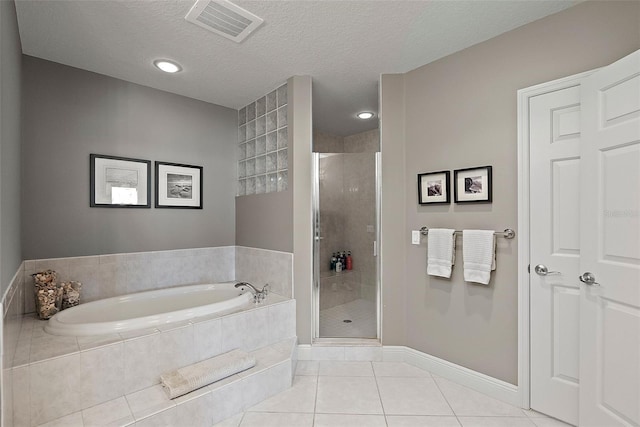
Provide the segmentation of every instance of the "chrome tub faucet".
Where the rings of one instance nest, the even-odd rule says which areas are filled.
[[[247,282],[240,282],[235,284],[235,288],[247,288],[251,291],[254,296],[254,303],[258,303],[264,300],[268,293],[271,286],[267,283],[260,291],[253,285]]]

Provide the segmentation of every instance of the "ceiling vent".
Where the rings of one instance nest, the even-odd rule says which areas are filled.
[[[263,20],[255,15],[226,0],[197,0],[185,18],[188,21],[208,30],[234,41],[240,43],[262,24]]]

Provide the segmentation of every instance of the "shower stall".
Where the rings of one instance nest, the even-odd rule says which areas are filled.
[[[378,255],[379,229],[379,183],[380,157],[377,130],[373,134],[376,144],[360,145],[357,152],[314,152],[314,221],[315,225],[314,254],[314,282],[315,338],[379,339],[379,259]],[[347,136],[344,147],[349,148]]]

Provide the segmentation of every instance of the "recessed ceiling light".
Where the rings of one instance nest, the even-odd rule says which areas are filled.
[[[178,72],[182,70],[182,67],[178,64],[172,61],[166,60],[162,59],[164,60],[156,60],[154,61],[154,65],[159,69],[167,73],[174,73]]]
[[[361,112],[357,114],[357,117],[364,120],[372,118],[374,115],[374,113],[370,112]]]

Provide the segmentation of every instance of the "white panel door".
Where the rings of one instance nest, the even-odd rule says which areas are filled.
[[[580,106],[580,85],[570,87],[532,97],[529,104],[530,180],[530,245],[531,274],[530,288],[531,408],[573,424],[578,423],[579,361],[579,311],[580,289],[576,279],[580,266]],[[535,265],[545,266],[548,272],[540,271],[536,274]]]
[[[585,79],[582,86],[581,199],[581,274],[591,272],[598,284],[589,284],[589,277],[582,277],[580,312],[580,426],[597,426],[640,425],[640,50],[597,72]]]

